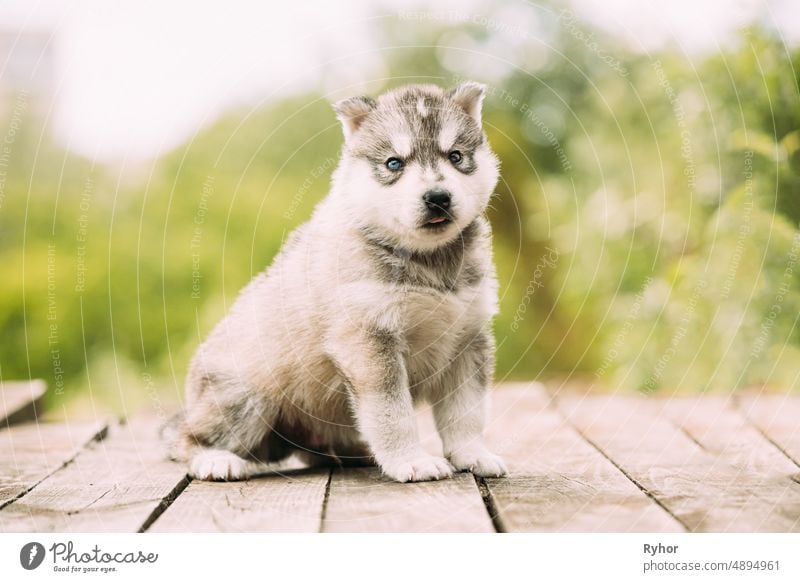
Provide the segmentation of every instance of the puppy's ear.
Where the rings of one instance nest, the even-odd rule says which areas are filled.
[[[480,125],[481,123],[481,113],[482,105],[485,94],[486,85],[471,81],[467,81],[460,84],[448,92],[448,97],[458,105]]]
[[[345,142],[348,142],[358,129],[368,114],[376,108],[376,102],[368,97],[352,97],[336,102],[333,107],[338,119],[342,124]]]

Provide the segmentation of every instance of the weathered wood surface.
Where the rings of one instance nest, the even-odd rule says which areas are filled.
[[[104,437],[108,425],[103,422],[89,422],[66,425],[41,423],[24,425],[0,431],[0,509],[26,493],[47,477],[70,462],[88,442]]]
[[[169,502],[169,497],[179,492],[188,482],[184,468],[167,460],[158,435],[159,420],[152,418],[140,418],[129,424],[111,426],[105,439],[91,443],[67,466],[45,479],[29,493],[0,512],[0,531],[94,531],[115,532],[138,531],[157,512],[161,504]]]
[[[749,421],[761,431],[767,438],[784,452],[800,468],[800,397],[781,394],[745,394],[737,398],[738,407]]]
[[[506,478],[486,480],[495,502],[501,527],[507,531],[567,531],[588,532],[611,531],[683,531],[681,524],[648,497],[614,465],[576,432],[550,404],[550,398],[540,383],[530,383],[499,388],[494,391],[492,410],[487,436],[492,447],[504,457],[511,473]]]
[[[672,404],[659,411],[654,400],[638,397],[604,396],[563,396],[558,398],[559,406],[584,437],[594,444],[632,480],[657,501],[690,531],[706,531],[723,532],[795,531],[798,527],[795,515],[798,509],[790,499],[785,507],[782,502],[776,509],[775,490],[795,492],[791,485],[786,485],[787,474],[775,471],[784,477],[780,483],[770,482],[770,477],[742,467],[741,453],[729,452],[727,443],[739,441],[738,446],[762,447],[765,443],[753,440],[754,434],[735,436],[723,432],[708,438],[705,426],[713,430],[716,421],[721,429],[735,420],[711,413],[699,414],[706,419],[701,427],[694,426],[695,437],[669,420],[669,409],[686,408],[686,403]],[[773,488],[771,495],[765,495],[762,490],[766,485]],[[703,446],[697,436],[708,442],[708,448]]]
[[[498,386],[492,393],[492,412],[486,438],[505,457],[511,471],[507,478],[478,480],[466,472],[439,482],[404,484],[391,483],[376,468],[288,469],[240,483],[190,482],[182,465],[167,461],[152,418],[137,417],[129,424],[23,424],[0,429],[0,531],[153,531],[290,532],[457,531],[617,531],[800,531],[800,397],[746,394],[731,399],[713,396],[671,399],[600,395],[584,396],[570,390],[550,395],[537,383]],[[432,453],[441,454],[441,445],[427,410],[419,415],[423,445]]]
[[[735,487],[743,490],[744,501],[742,507],[743,516],[734,518],[736,523],[729,529],[741,531],[800,531],[800,484],[791,477],[799,470],[796,465],[787,455],[771,442],[735,408],[731,397],[707,396],[702,398],[690,398],[650,401],[656,413],[663,414],[705,450],[736,468]]]
[[[177,499],[154,523],[148,531],[159,532],[318,532],[321,523],[323,506],[330,470],[304,469],[255,478],[249,481],[232,483],[222,483],[193,481]]]
[[[475,480],[471,474],[461,473],[450,479],[430,482],[405,484],[390,482],[375,468],[359,468],[355,469],[337,469],[333,473],[322,532],[495,532],[491,519],[487,512]]]
[[[38,411],[37,407],[46,391],[46,383],[40,379],[30,381],[8,382],[0,382],[0,429],[17,423],[36,420]]]
[[[494,527],[475,480],[471,474],[462,473],[448,480],[420,483],[403,484],[391,482],[381,475],[377,468],[358,468],[354,469],[335,469],[332,474],[322,531],[327,532],[495,532]],[[438,436],[430,409],[424,406],[417,414],[420,440],[428,453],[442,455],[441,441]]]

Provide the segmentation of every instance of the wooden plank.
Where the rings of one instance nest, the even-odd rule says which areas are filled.
[[[0,511],[0,531],[73,532],[137,532],[163,503],[189,482],[183,465],[168,461],[158,434],[159,419],[153,418],[135,419],[130,425],[113,425],[106,440],[93,443],[65,468],[52,474],[27,495]]]
[[[737,400],[738,407],[749,421],[753,423],[758,429],[787,455],[791,458],[796,465],[800,466],[800,399],[797,395],[781,394],[742,394]]]
[[[789,474],[797,471],[798,467],[790,458],[764,436],[754,425],[749,422],[735,404],[736,399],[732,396],[707,395],[702,397],[696,397],[664,399],[652,399],[650,403],[654,414],[663,414],[707,450],[719,456],[724,456],[725,460],[737,467],[760,474]],[[796,417],[793,423],[797,426],[798,421]],[[794,429],[800,434],[800,429]]]
[[[452,478],[439,481],[415,483],[395,483],[382,476],[378,468],[335,469],[332,477],[329,497],[322,527],[323,532],[491,532],[495,531],[473,476],[467,473],[459,473]]]
[[[301,469],[280,474],[270,475],[240,482],[216,482],[192,481],[188,486],[147,531],[152,532],[315,532],[319,531],[326,488],[330,473],[330,469]]]
[[[757,473],[737,467],[722,455],[706,450],[666,418],[655,412],[653,403],[642,397],[593,396],[583,397],[567,396],[558,398],[558,404],[575,426],[608,457],[687,527],[690,531],[729,532],[794,531],[790,520],[775,519],[775,500],[760,495],[761,479]]]
[[[71,461],[91,441],[102,438],[106,435],[107,425],[104,421],[66,424],[49,424],[45,423],[21,425],[0,432],[0,510],[29,491],[44,479]]]
[[[398,484],[384,477],[377,468],[346,468],[333,471],[322,531],[327,532],[495,532],[494,527],[475,480],[471,474],[461,473],[451,479],[434,482]],[[442,455],[441,441],[437,433],[430,408],[424,406],[416,412],[421,443],[429,454]]]
[[[33,421],[37,419],[37,407],[46,391],[46,383],[42,380],[34,380],[30,381],[8,382],[0,382],[0,428],[6,427],[28,421]]]
[[[548,406],[550,399],[539,383],[499,386],[492,394],[492,412],[487,432],[488,442],[509,464],[509,475],[505,478],[486,480],[503,529],[514,532],[530,531],[623,532],[645,531],[660,532],[683,531],[682,526],[637,487],[618,469],[568,425],[557,411]]]
[[[700,398],[682,398],[652,401],[656,414],[663,414],[669,418],[707,451],[737,468],[740,472],[737,480],[752,483],[754,495],[766,502],[760,522],[760,530],[783,532],[800,531],[800,484],[795,480],[798,466],[732,407],[733,398],[728,396],[704,396]]]

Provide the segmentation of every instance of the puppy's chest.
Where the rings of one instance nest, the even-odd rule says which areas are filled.
[[[441,336],[463,328],[481,324],[493,316],[491,289],[486,283],[486,275],[476,262],[467,260],[428,264],[405,259],[392,263],[391,276],[384,280],[393,288],[404,326],[409,337]]]
[[[378,271],[383,292],[392,299],[386,313],[394,322],[393,327],[401,331],[407,351],[409,371],[412,376],[428,376],[436,370],[447,366],[447,362],[457,355],[463,338],[483,328],[496,312],[496,289],[490,263],[479,256],[463,254],[453,256],[442,254],[418,259],[397,253],[384,256]]]
[[[398,299],[400,322],[404,337],[409,353],[412,357],[439,358],[449,358],[457,348],[461,337],[468,331],[472,331],[482,328],[492,315],[492,301],[482,286],[463,288],[456,292],[443,292],[427,288],[407,287],[401,291]]]
[[[410,288],[427,289],[432,291],[458,294],[479,283],[484,273],[478,261],[463,254],[436,253],[426,257],[413,257],[406,251],[396,250],[391,253],[382,253],[377,263],[377,272],[382,281],[391,285]]]
[[[487,303],[481,295],[479,289],[470,289],[470,293],[441,293],[418,290],[408,290],[402,302],[401,313],[405,352],[405,360],[413,397],[426,398],[427,387],[435,386],[435,380],[449,368],[463,350],[465,339],[473,336],[476,331],[482,328],[491,316],[490,310],[486,308]]]

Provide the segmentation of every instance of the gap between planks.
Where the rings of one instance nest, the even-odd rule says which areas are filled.
[[[321,533],[323,531],[324,523],[326,518],[328,502],[329,502],[332,478],[334,469],[332,467],[329,472],[325,488],[320,515],[320,519],[319,524],[317,531]]]
[[[490,518],[496,533],[509,533],[500,515],[495,498],[484,477],[474,476],[477,485],[483,501],[486,510]]]

